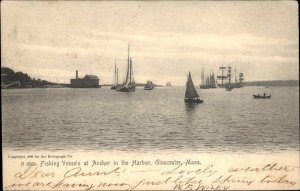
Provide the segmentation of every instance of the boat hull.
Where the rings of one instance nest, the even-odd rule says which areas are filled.
[[[150,87],[152,88],[149,88],[145,87],[144,90],[153,90],[155,88]]]
[[[124,92],[134,92],[135,91],[135,87],[122,87],[118,89],[117,90],[117,91]]]
[[[203,103],[204,100],[196,99],[187,99],[187,98],[183,101],[186,103]]]
[[[271,97],[271,95],[267,96],[265,96],[253,95],[254,99],[270,99]]]

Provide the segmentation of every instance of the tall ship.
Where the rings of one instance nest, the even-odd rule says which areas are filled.
[[[217,76],[217,84],[219,88],[225,88],[225,87],[227,83],[226,83],[228,79],[227,70],[226,72],[226,67],[225,67],[222,65],[223,66],[219,67],[220,72],[221,70],[221,75]]]
[[[239,88],[243,87],[244,75],[243,73],[239,73],[238,77],[237,79],[237,75],[236,68],[235,69],[235,83],[233,84],[234,88]]]
[[[112,90],[116,90],[118,87],[119,86],[118,81],[118,69],[116,65],[116,60],[115,62],[115,66],[114,79],[114,83],[111,88]]]
[[[235,69],[234,81],[233,82],[231,71],[231,66],[225,67],[223,65],[218,69],[221,70],[221,75],[219,76],[217,76],[217,86],[220,88],[226,88],[230,87],[230,89],[236,88],[240,88],[243,87],[244,75],[243,73],[239,73],[237,79],[237,75],[236,68]]]
[[[188,103],[201,103],[204,101],[202,100],[201,100],[194,86],[190,72],[189,73],[187,77],[186,88],[186,89],[184,101]]]
[[[200,89],[208,89],[209,88],[207,83],[207,79],[205,77],[204,69],[202,66],[201,75]]]
[[[228,82],[225,86],[225,90],[228,91],[230,91],[234,88],[232,84],[231,83],[231,67],[229,64],[228,68],[227,73],[228,71],[227,77],[228,75]]]
[[[205,79],[204,69],[202,68],[201,74],[201,78],[200,89],[205,89],[214,88],[218,87],[216,85],[216,81],[214,75],[213,71],[212,73],[211,71],[210,73]]]
[[[209,80],[209,88],[216,88],[217,86],[216,85],[216,81],[214,76],[214,72],[213,71],[210,73]]]
[[[129,44],[128,46],[128,59],[127,68],[126,77],[124,82],[121,86],[117,88],[117,91],[124,92],[134,92],[135,90],[135,85],[136,87],[133,75],[132,60],[129,56]]]

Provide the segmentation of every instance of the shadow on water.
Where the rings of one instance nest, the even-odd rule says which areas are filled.
[[[186,118],[189,125],[190,123],[190,126],[193,122],[195,118],[197,111],[196,113],[198,106],[198,104],[196,103],[185,103]]]
[[[197,110],[199,106],[199,104],[195,103],[185,103],[185,111],[186,115],[185,119],[186,121],[185,123],[186,125],[184,129],[182,134],[185,139],[184,144],[189,148],[194,148],[196,143],[195,142],[195,128],[197,125]]]

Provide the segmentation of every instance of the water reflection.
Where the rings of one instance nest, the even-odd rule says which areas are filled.
[[[195,113],[196,109],[198,105],[197,103],[185,103],[185,109],[187,114]]]
[[[196,113],[198,105],[199,104],[193,103],[185,103],[186,119],[186,120],[190,127],[191,127],[195,119],[196,114],[197,112]]]

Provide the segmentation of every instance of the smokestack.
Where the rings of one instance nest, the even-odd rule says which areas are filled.
[[[78,70],[76,70],[76,79],[78,79]]]

